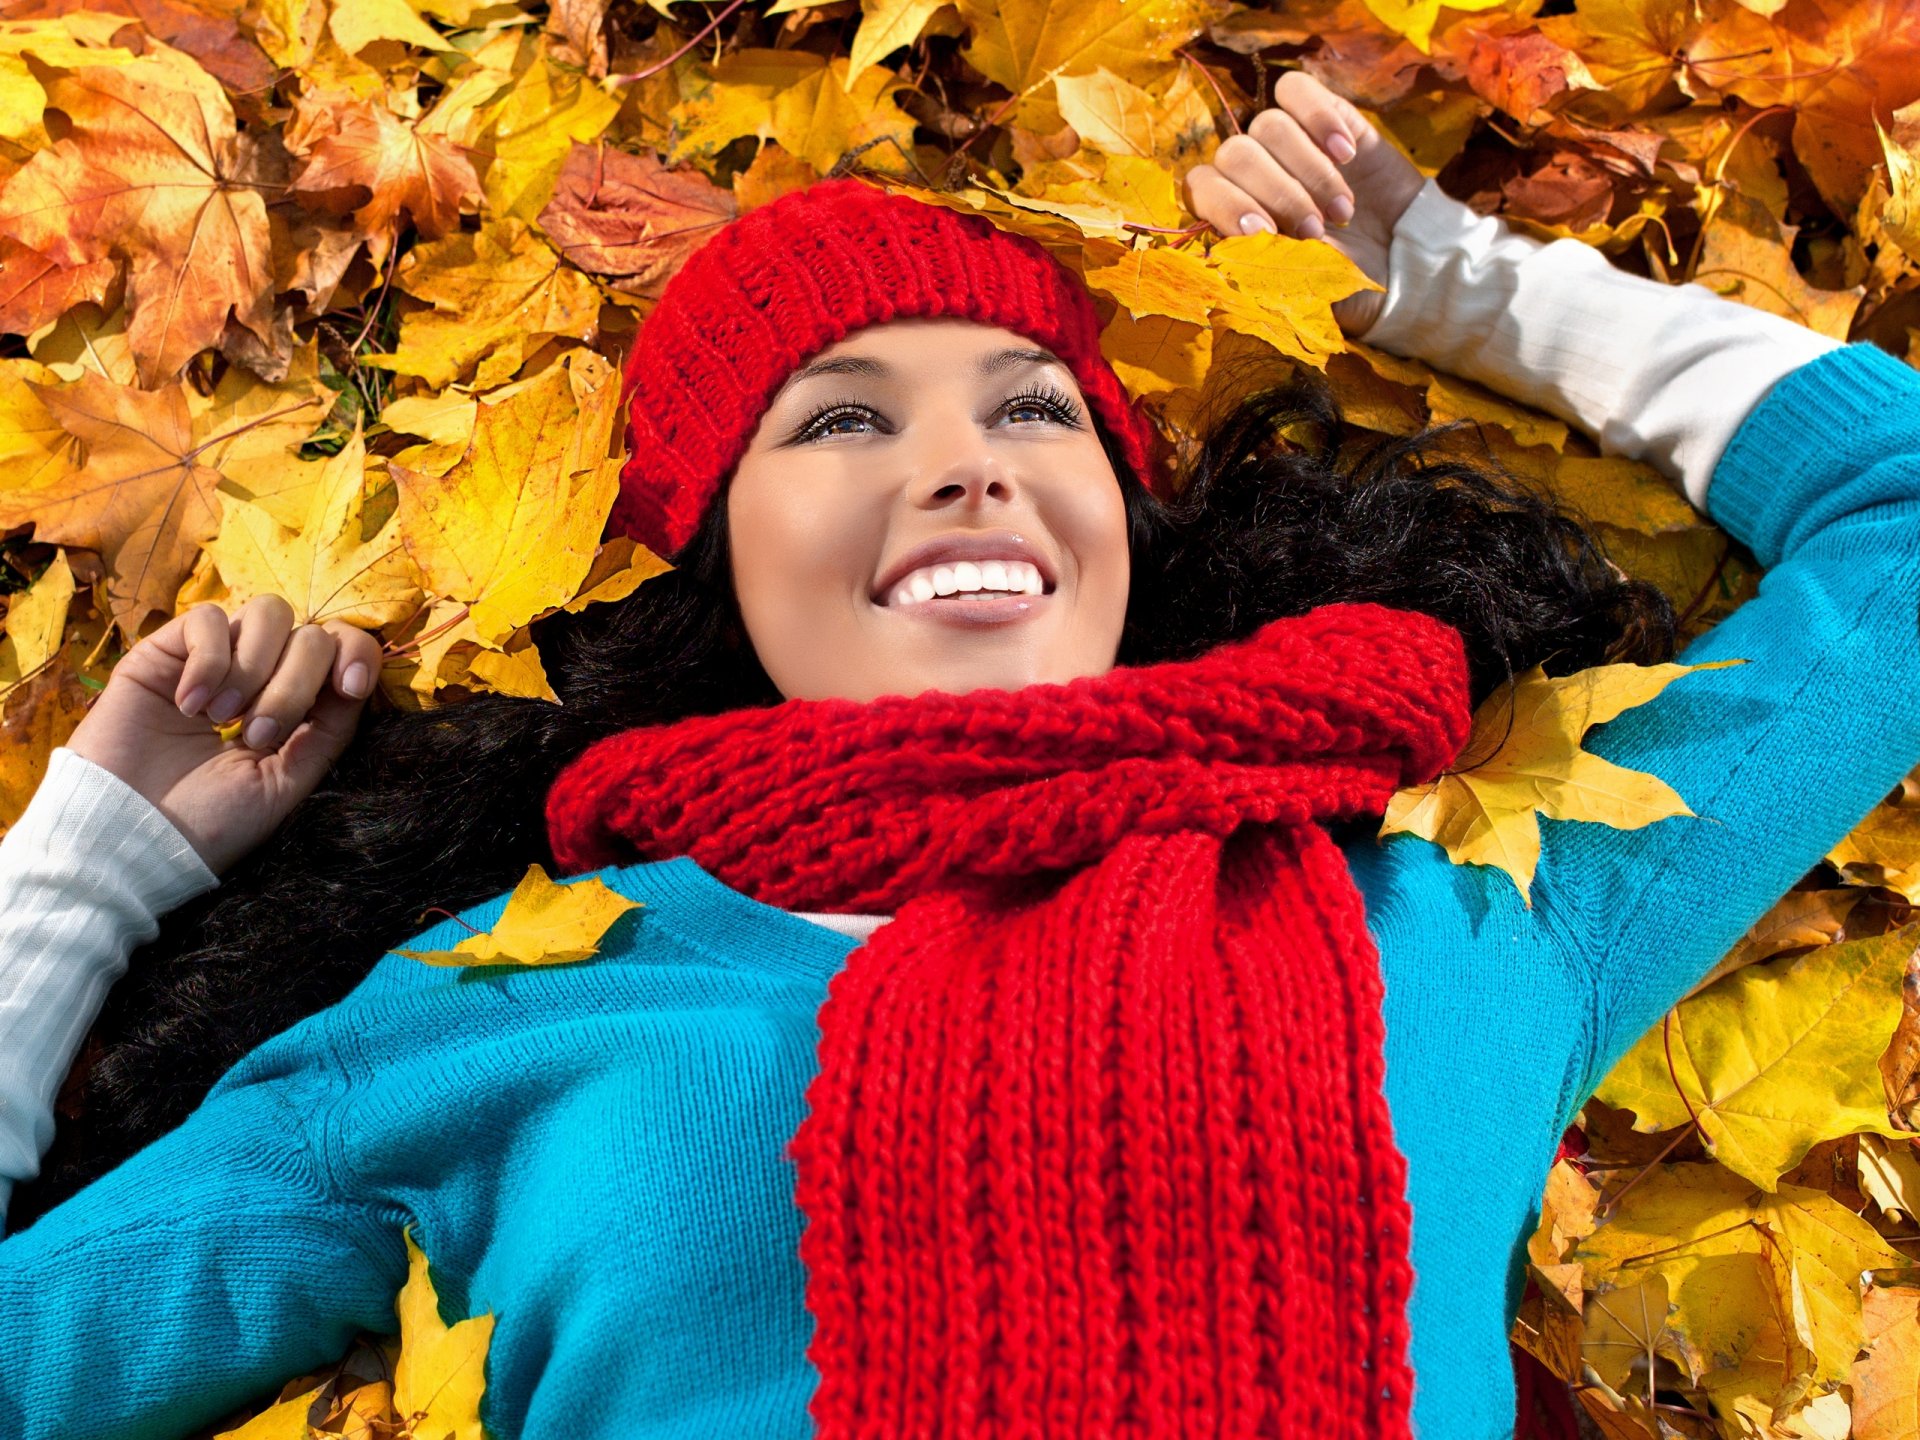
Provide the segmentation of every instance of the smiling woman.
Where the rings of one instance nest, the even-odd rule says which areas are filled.
[[[643,1437],[1066,1434],[1482,1438],[1513,1426],[1506,1347],[1532,1208],[1561,1129],[1617,1055],[1915,761],[1916,467],[1914,376],[1868,348],[1810,356],[1787,323],[1622,275],[1560,292],[1608,376],[1695,386],[1685,482],[1776,571],[1771,585],[1687,655],[1750,662],[1671,689],[1594,742],[1623,764],[1649,758],[1716,822],[1546,835],[1533,902],[1409,835],[1374,839],[1387,796],[1455,759],[1472,703],[1520,668],[1666,658],[1674,617],[1657,591],[1621,578],[1577,520],[1416,435],[1353,450],[1326,392],[1305,381],[1240,388],[1177,468],[1101,353],[1095,298],[1037,245],[974,216],[843,177],[788,194],[727,226],[675,276],[629,358],[628,460],[610,526],[675,562],[624,601],[553,616],[535,631],[561,706],[497,696],[373,721],[272,840],[170,924],[110,1004],[88,1112],[0,1245],[0,1434],[158,1434],[161,1411],[186,1428],[337,1355],[355,1329],[386,1324],[414,1226],[449,1314],[495,1314],[483,1415],[492,1433]],[[382,951],[435,949],[498,920],[507,890],[537,861],[641,901],[639,920],[584,964],[449,974]],[[1431,293],[1390,272],[1383,336],[1426,299],[1428,343],[1466,343],[1441,275],[1531,264],[1450,202],[1398,173],[1353,201]],[[1581,344],[1530,342],[1542,390],[1592,429],[1622,430],[1575,375]],[[1636,306],[1717,343],[1684,363],[1616,319]],[[1397,163],[1358,119],[1304,108],[1302,135],[1333,122],[1375,172]],[[1811,734],[1846,765],[1807,774]],[[1688,875],[1725,877],[1709,917]],[[1250,203],[1239,189],[1205,202],[1226,221]],[[1642,443],[1673,442],[1649,404]],[[463,913],[416,935],[427,905]]]
[[[1112,668],[1126,620],[1130,563],[1128,516],[1121,486],[1070,369],[1052,353],[1022,346],[1015,332],[957,317],[893,320],[838,343],[780,389],[738,465],[727,492],[732,584],[757,657],[783,696],[867,699],[932,689],[1008,688],[1099,674]]]

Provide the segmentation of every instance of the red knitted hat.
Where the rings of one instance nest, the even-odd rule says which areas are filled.
[[[732,222],[686,261],[646,320],[626,366],[628,456],[607,531],[629,536],[669,559],[693,536],[719,487],[743,454],[776,391],[795,368],[854,331],[899,317],[958,316],[1015,331],[1059,354],[1142,483],[1153,484],[1156,433],[1099,350],[1100,321],[1084,283],[1035,241],[997,228],[989,219],[914,200],[850,176],[795,190]]]

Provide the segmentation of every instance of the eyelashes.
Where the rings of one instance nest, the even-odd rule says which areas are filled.
[[[1079,409],[1073,398],[1052,384],[1041,383],[1008,399],[1001,407],[1003,411],[1029,407],[1045,410],[1054,421],[1072,428],[1079,428],[1081,424]],[[794,441],[801,442],[811,440],[832,421],[841,418],[863,418],[872,413],[870,407],[849,398],[826,401],[806,417],[794,433]]]

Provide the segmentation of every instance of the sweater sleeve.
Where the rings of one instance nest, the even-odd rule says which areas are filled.
[[[1594,248],[1573,239],[1539,242],[1450,198],[1429,178],[1394,228],[1386,306],[1362,338],[1368,344],[1422,359],[1554,414],[1594,436],[1603,452],[1645,460],[1679,483],[1696,508],[1707,510],[1707,483],[1728,441],[1766,390],[1784,375],[1841,344],[1787,320],[1720,297],[1698,284],[1667,285],[1619,270]]]
[[[1539,242],[1451,200],[1429,180],[1396,227],[1387,304],[1365,341],[1426,360],[1552,412],[1596,436],[1603,450],[1654,463],[1767,567],[1757,595],[1679,656],[1687,664],[1739,657],[1747,664],[1681,677],[1653,701],[1593,730],[1586,747],[1601,758],[1666,779],[1695,812],[1635,831],[1545,820],[1535,894],[1542,918],[1591,970],[1591,1010],[1570,1115],[1629,1047],[1718,960],[1759,916],[1920,762],[1920,375],[1868,344],[1846,345],[1692,285],[1669,286],[1621,272],[1580,241]]]
[[[1708,494],[1714,519],[1749,547],[1765,569],[1757,595],[1681,653],[1686,664],[1737,658],[1745,664],[1682,676],[1657,697],[1591,732],[1587,749],[1617,764],[1653,773],[1671,784],[1695,812],[1630,832],[1593,824],[1544,821],[1541,867],[1593,972],[1588,1088],[1717,961],[1758,917],[1920,762],[1920,375],[1870,344],[1855,344],[1817,358],[1778,381],[1739,427],[1714,470]]]
[[[53,1135],[53,1100],[111,985],[125,972],[131,950],[157,936],[160,916],[220,883],[183,835],[152,804],[109,771],[60,746],[25,812],[0,841],[0,1222],[14,1183],[34,1178]]]
[[[307,1138],[331,1099],[277,1077],[235,1084],[232,1072],[184,1124],[0,1245],[0,1436],[20,1440],[176,1440],[343,1354],[357,1331],[393,1332],[394,1300],[407,1272],[399,1217],[387,1221],[341,1198],[320,1167],[321,1148]]]

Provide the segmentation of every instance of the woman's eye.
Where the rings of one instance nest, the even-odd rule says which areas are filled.
[[[1002,407],[1002,412],[1010,417],[1024,411],[1034,411],[1041,420],[1054,422],[1073,427],[1078,425],[1077,414],[1069,402],[1046,396],[1014,397]],[[869,413],[864,407],[854,408],[837,406],[821,412],[803,424],[799,433],[800,440],[809,441],[833,434],[856,433],[833,428],[845,422],[854,421],[868,423]]]

